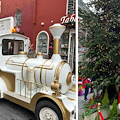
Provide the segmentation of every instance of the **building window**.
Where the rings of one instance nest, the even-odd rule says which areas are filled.
[[[37,37],[36,41],[37,39],[36,44],[36,48],[37,52],[41,52],[45,55],[48,55],[49,39],[49,36],[47,32],[45,31],[40,31],[42,32],[38,33]]]
[[[76,9],[76,0],[68,0],[67,13],[68,14],[74,14],[76,10],[75,7]]]
[[[21,10],[18,10],[15,15],[15,27],[18,26],[20,26],[22,23],[22,14]]]

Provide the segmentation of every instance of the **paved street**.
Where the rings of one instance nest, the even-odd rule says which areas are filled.
[[[78,120],[81,120],[81,116],[84,111],[83,107],[82,109],[84,102],[83,100],[84,96],[78,96]],[[88,99],[92,98],[93,93],[88,94],[88,98],[87,96]]]
[[[34,113],[22,107],[7,100],[3,99],[1,99],[0,102],[0,120],[35,120]]]
[[[1,99],[0,102],[0,120],[35,120],[35,118],[34,113],[22,107],[7,100],[3,99]],[[80,118],[77,120],[81,120],[80,117],[80,116],[84,111],[82,108],[83,102],[84,104],[83,97],[85,96],[78,96],[78,107],[79,105],[78,110],[78,116],[79,114],[78,118]],[[93,93],[89,94],[88,95],[88,99],[92,97]]]

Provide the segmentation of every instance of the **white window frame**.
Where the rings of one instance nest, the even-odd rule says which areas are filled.
[[[47,36],[48,43],[47,44],[47,53],[45,54],[44,52],[43,55],[48,55],[49,51],[49,34],[45,31],[40,31],[37,36],[36,41],[36,53],[39,52],[38,49],[38,40],[39,36],[41,33],[45,33]]]

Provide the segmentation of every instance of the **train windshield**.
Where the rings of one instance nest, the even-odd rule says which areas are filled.
[[[3,39],[2,42],[2,54],[5,55],[19,55],[17,54],[21,51],[24,51],[24,44],[23,40],[19,40],[7,39]]]

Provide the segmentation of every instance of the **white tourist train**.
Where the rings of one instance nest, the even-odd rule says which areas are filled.
[[[0,19],[0,98],[4,98],[24,107],[34,112],[36,117],[36,120],[75,120],[76,106],[76,99],[75,80],[74,75],[72,75],[71,67],[70,66],[67,62],[62,60],[59,54],[59,41],[60,37],[64,31],[66,27],[59,24],[55,24],[49,28],[54,38],[54,53],[51,59],[44,59],[41,52],[37,53],[37,56],[32,57],[31,59],[31,55],[33,55],[33,53],[31,54],[29,50],[30,41],[28,37],[16,33],[12,33],[11,30],[14,26],[14,24],[13,17],[7,17],[9,18]],[[11,56],[10,50],[10,46],[12,46],[12,54]]]

